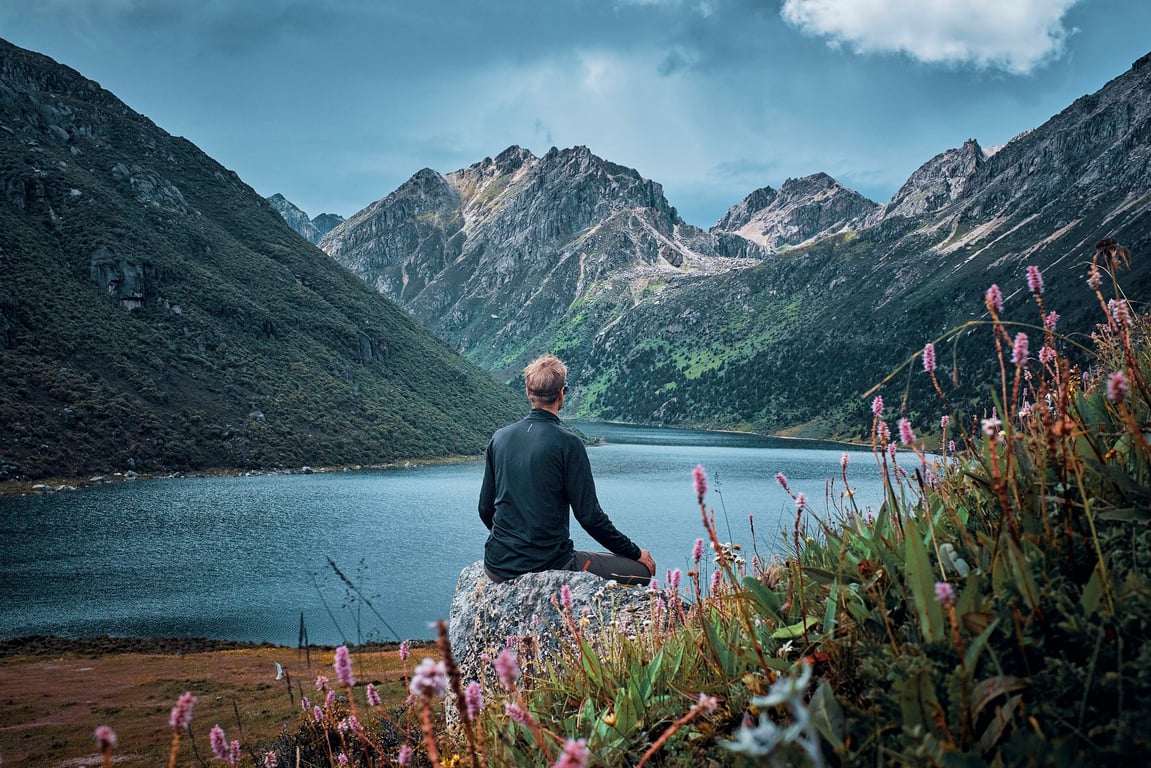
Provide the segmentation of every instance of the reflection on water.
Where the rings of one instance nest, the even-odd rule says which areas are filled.
[[[486,533],[475,510],[483,464],[478,460],[458,464],[330,474],[141,481],[48,496],[0,498],[0,637],[34,634],[216,637],[296,645],[302,616],[311,643],[432,637],[429,622],[446,617],[458,572],[480,557]],[[703,531],[690,475],[696,463],[708,470],[720,536],[754,547],[765,557],[783,545],[781,533],[794,523],[795,503],[774,483],[775,472],[784,472],[794,491],[805,491],[817,513],[824,511],[829,479],[837,478],[830,494],[839,496],[842,446],[735,434],[646,428],[579,422],[580,431],[605,443],[589,450],[601,503],[618,527],[654,554],[662,581],[666,569],[688,566],[693,542]],[[872,455],[851,450],[849,476],[859,505],[877,505],[882,493]],[[330,556],[363,594],[353,594],[327,564]],[[599,547],[572,523],[576,547]],[[750,541],[749,514],[755,517],[756,542]]]

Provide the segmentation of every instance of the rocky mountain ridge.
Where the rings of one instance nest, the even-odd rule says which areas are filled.
[[[754,192],[730,210],[707,234],[681,221],[657,184],[581,148],[551,151],[542,159],[518,148],[445,176],[429,169],[329,234],[320,246],[409,310],[414,316],[487,369],[511,380],[527,357],[549,349],[567,357],[581,393],[570,403],[581,415],[637,422],[786,430],[817,435],[850,434],[869,418],[857,397],[929,339],[982,313],[981,290],[993,282],[1019,287],[1024,268],[1031,263],[1047,272],[1050,300],[1063,302],[1066,319],[1088,322],[1094,303],[1081,289],[1082,264],[1099,238],[1113,236],[1138,253],[1147,249],[1151,206],[1151,69],[1145,56],[1127,72],[992,153],[972,139],[923,163],[887,204],[875,205],[821,173]],[[1148,271],[1137,261],[1126,283],[1133,296],[1147,288]],[[954,366],[977,371],[976,353],[966,347],[955,356]],[[974,391],[957,392],[976,403]]]
[[[330,232],[319,244],[332,257],[404,307],[429,328],[477,360],[496,368],[518,359],[556,332],[556,323],[580,301],[592,295],[604,306],[626,306],[683,274],[715,274],[750,265],[769,255],[766,249],[730,233],[708,233],[683,222],[658,185],[631,169],[598,158],[585,147],[552,150],[538,158],[525,148],[511,147],[494,157],[445,175],[425,168],[391,194],[358,213]]]
[[[288,200],[280,192],[266,198],[267,202],[281,215],[291,228],[313,244],[318,244],[322,237],[339,224],[343,222],[344,218],[336,214],[324,213],[311,218],[302,210]]]
[[[757,190],[727,212],[710,231],[718,233],[732,233],[762,245],[772,252],[796,246],[847,230],[861,218],[881,208],[878,204],[843,186],[824,172],[798,179],[788,179],[777,192],[768,186]]]
[[[0,480],[122,471],[157,472],[211,469],[376,464],[402,459],[472,453],[481,450],[491,431],[519,412],[518,398],[460,357],[373,290],[295,234],[271,206],[235,175],[184,139],[171,136],[92,81],[50,59],[0,40],[0,426]]]

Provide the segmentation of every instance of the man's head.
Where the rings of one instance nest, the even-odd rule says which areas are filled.
[[[556,408],[562,397],[566,382],[567,367],[560,359],[550,353],[538,358],[525,367],[524,372],[527,396],[533,408],[542,408],[549,409]]]

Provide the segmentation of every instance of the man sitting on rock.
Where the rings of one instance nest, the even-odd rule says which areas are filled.
[[[544,355],[525,367],[526,394],[533,410],[522,420],[497,430],[487,446],[485,473],[479,500],[479,516],[490,533],[485,545],[484,567],[490,580],[497,583],[531,572],[549,570],[585,571],[626,584],[646,584],[655,572],[653,556],[616,529],[598,502],[587,452],[580,437],[558,417],[566,391],[567,366],[554,355]],[[582,527],[609,552],[577,552],[569,535],[569,507]]]

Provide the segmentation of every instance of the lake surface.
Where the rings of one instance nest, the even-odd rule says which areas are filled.
[[[208,637],[296,645],[302,615],[310,643],[433,638],[429,623],[446,616],[460,569],[481,558],[487,532],[477,517],[477,500],[484,464],[478,459],[456,464],[355,472],[227,478],[190,478],[137,481],[45,496],[0,498],[0,638],[34,634]],[[661,583],[668,568],[688,568],[693,542],[704,534],[690,474],[697,463],[707,468],[720,538],[753,548],[747,516],[755,515],[756,546],[763,557],[783,547],[782,532],[794,525],[795,503],[775,484],[775,472],[784,472],[794,491],[806,492],[816,513],[826,517],[825,488],[833,476],[838,496],[842,446],[744,435],[574,422],[582,431],[605,442],[589,450],[601,504],[622,531],[654,554]],[[877,507],[883,491],[872,454],[850,449],[849,477],[859,505]],[[572,532],[577,548],[600,549],[573,521]],[[327,563],[330,557],[361,593],[354,594]]]

